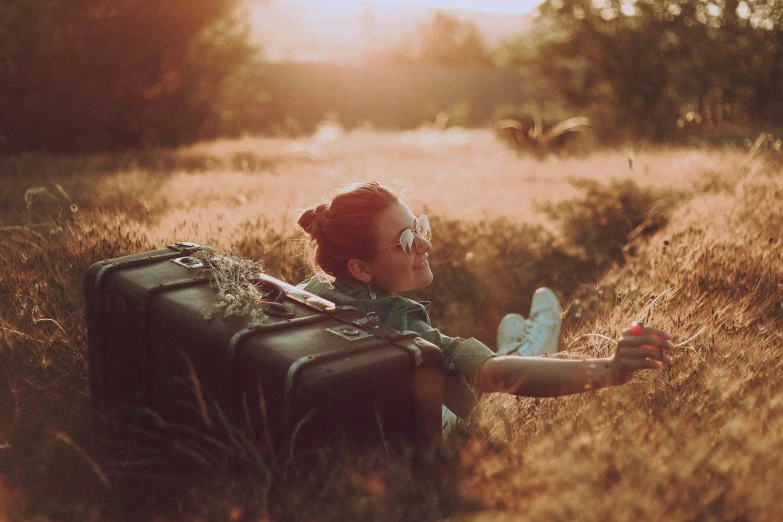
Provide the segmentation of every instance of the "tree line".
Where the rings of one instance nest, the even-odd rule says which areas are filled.
[[[764,131],[780,136],[783,109],[783,4],[775,0],[547,0],[541,5],[535,31],[525,43],[516,42],[509,53],[516,65],[533,68],[549,81],[573,111],[589,116],[605,142],[624,140],[722,142],[751,138]]]
[[[170,145],[225,132],[234,117],[232,103],[248,85],[242,81],[258,55],[246,38],[248,29],[239,12],[236,0],[11,0],[0,5],[0,153],[39,149],[60,152],[101,150],[150,145]]]
[[[425,66],[518,68],[530,81],[519,89],[548,93],[522,109],[556,121],[567,116],[587,116],[603,143],[637,140],[660,142],[741,140],[766,131],[780,136],[783,107],[783,4],[777,0],[545,0],[529,31],[495,49],[488,48],[475,26],[440,12],[420,28],[414,40],[385,54],[370,57],[375,62]],[[181,144],[201,139],[277,130],[286,110],[268,96],[261,52],[250,43],[248,22],[240,0],[9,0],[0,4],[0,153],[36,150],[75,152]]]

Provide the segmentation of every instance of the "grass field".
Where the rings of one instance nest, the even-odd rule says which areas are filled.
[[[30,155],[0,158],[0,455],[0,520],[435,520],[783,520],[783,387],[782,383],[783,271],[781,236],[783,229],[783,172],[774,158],[734,151],[637,149],[600,152],[585,158],[530,159],[507,150],[488,131],[342,132],[326,127],[308,139],[251,139],[206,143],[180,149],[85,157]],[[606,356],[620,331],[636,318],[672,332],[679,349],[669,370],[639,376],[625,386],[557,399],[532,399],[487,395],[461,434],[437,451],[322,455],[308,466],[287,469],[207,467],[208,479],[158,478],[130,488],[133,463],[111,460],[91,428],[82,277],[91,263],[184,240],[235,248],[240,255],[259,260],[270,274],[295,283],[308,275],[295,226],[299,208],[315,203],[346,182],[372,178],[401,189],[414,213],[426,212],[434,218],[433,285],[413,297],[432,300],[433,323],[451,335],[475,336],[491,345],[497,320],[508,310],[526,313],[534,287],[546,284],[559,294],[565,313],[560,357]]]

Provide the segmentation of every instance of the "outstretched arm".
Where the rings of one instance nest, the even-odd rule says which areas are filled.
[[[633,336],[630,329],[623,332],[613,357],[582,360],[564,360],[539,357],[498,357],[486,361],[477,375],[476,391],[485,393],[502,392],[523,396],[550,397],[573,394],[628,382],[636,371],[646,369],[661,369],[672,360],[664,351],[674,348],[669,341],[671,335],[661,330],[645,326],[639,336]]]

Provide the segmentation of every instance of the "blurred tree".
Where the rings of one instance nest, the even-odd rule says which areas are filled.
[[[469,65],[492,65],[491,59],[486,51],[483,39],[476,26],[472,23],[461,22],[457,19],[442,12],[437,11],[430,24],[420,28],[420,42],[421,46],[418,61],[425,64],[458,66]]]
[[[482,66],[493,65],[492,59],[485,46],[482,36],[475,24],[468,22],[463,22],[441,11],[437,11],[430,22],[419,27],[417,39],[406,43],[384,56],[376,57],[376,61],[382,61],[386,60],[403,64],[439,65],[444,66]]]
[[[508,63],[536,67],[575,110],[590,117],[605,139],[647,139],[657,141],[670,141],[686,135],[713,136],[751,134],[763,129],[775,131],[783,124],[783,103],[778,94],[783,86],[783,4],[775,1],[754,0],[547,0],[539,8],[538,29],[525,41],[506,46],[504,54]]]
[[[247,27],[239,16],[237,0],[160,0],[153,2],[132,0],[10,0],[0,5],[0,141],[0,151],[43,149],[55,151],[85,151],[148,145],[170,145],[202,137],[203,131],[218,132],[216,121],[226,122],[221,108],[227,90],[245,65],[255,58],[255,51],[247,42]]]

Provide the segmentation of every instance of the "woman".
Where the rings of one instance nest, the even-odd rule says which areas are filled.
[[[302,288],[341,305],[354,306],[364,313],[376,313],[382,321],[398,330],[412,330],[441,348],[444,354],[446,381],[444,392],[444,405],[462,417],[467,416],[474,405],[477,393],[502,392],[525,396],[548,397],[572,394],[628,382],[637,370],[660,369],[672,361],[665,351],[673,348],[669,333],[646,326],[624,331],[612,357],[581,360],[567,360],[497,354],[475,339],[451,338],[432,327],[423,305],[398,294],[429,285],[434,278],[428,263],[431,234],[426,216],[416,217],[391,191],[374,182],[362,182],[347,187],[335,195],[331,202],[304,211],[298,222],[311,239],[311,259],[319,273],[330,277],[314,277],[299,284]],[[540,288],[534,299],[530,319],[526,320],[517,314],[509,314],[501,323],[498,334],[499,352],[538,355],[556,350],[560,324],[559,306],[553,292]]]

